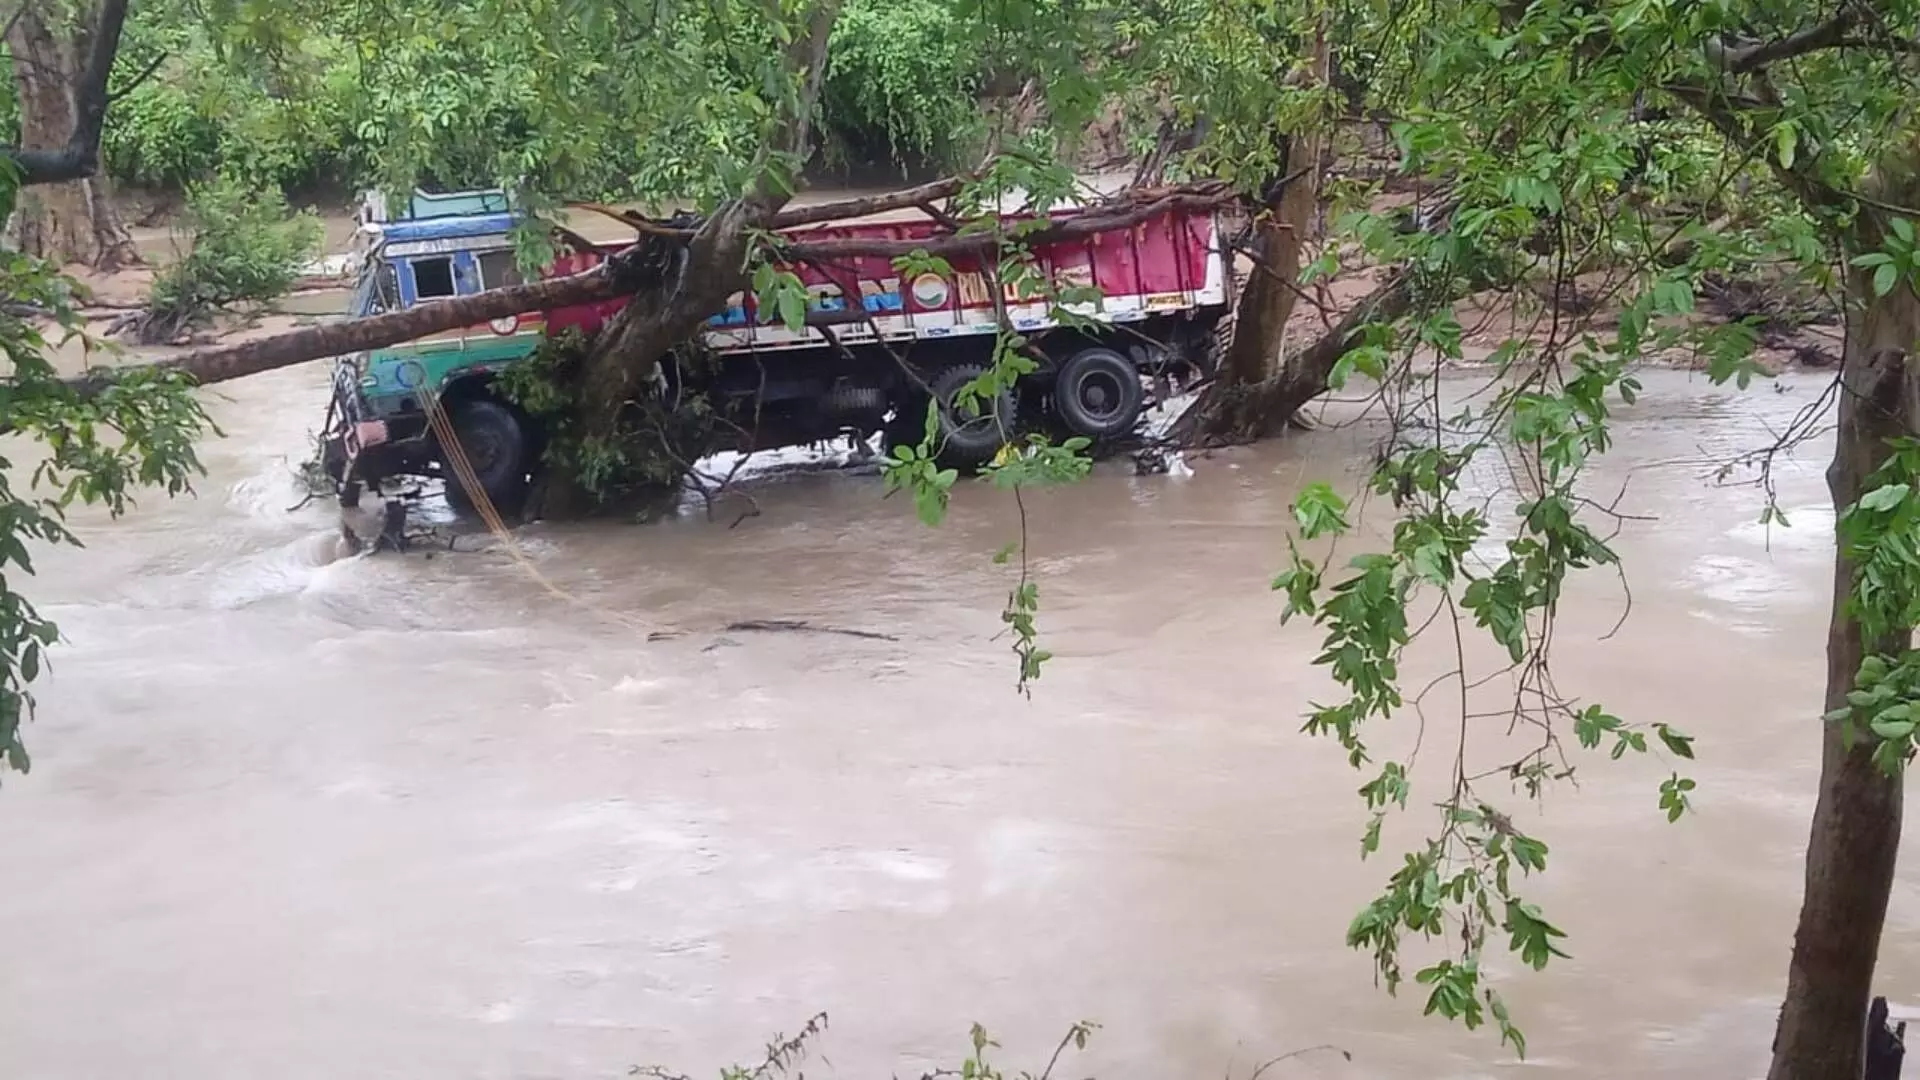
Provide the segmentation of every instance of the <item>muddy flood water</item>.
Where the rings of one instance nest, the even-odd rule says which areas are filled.
[[[1796,372],[1742,394],[1679,372],[1648,372],[1603,475],[1637,516],[1620,541],[1633,594],[1630,619],[1605,641],[1626,600],[1616,579],[1591,575],[1574,589],[1556,663],[1562,688],[1633,720],[1668,720],[1699,737],[1697,816],[1670,827],[1655,805],[1663,763],[1582,757],[1581,781],[1520,818],[1552,846],[1550,872],[1527,891],[1568,933],[1572,958],[1536,975],[1503,958],[1494,967],[1532,1041],[1529,1060],[1421,1012],[1417,987],[1389,999],[1342,933],[1392,867],[1357,859],[1364,812],[1339,747],[1298,733],[1309,698],[1324,694],[1310,625],[1281,626],[1269,581],[1285,553],[1291,497],[1308,480],[1355,483],[1375,433],[1348,427],[1193,463],[1193,475],[1136,477],[1120,469],[1029,500],[1045,644],[1058,655],[1028,701],[1014,694],[1014,659],[996,635],[1009,572],[989,559],[1016,527],[1005,495],[965,490],[947,527],[929,531],[869,473],[791,474],[754,482],[759,518],[524,530],[526,557],[557,586],[629,619],[601,617],[552,594],[500,549],[435,557],[340,557],[334,510],[295,503],[292,468],[323,408],[326,370],[313,364],[221,387],[211,406],[229,435],[204,447],[211,473],[194,499],[149,498],[124,521],[76,515],[88,550],[45,553],[31,593],[68,636],[41,694],[32,775],[4,777],[0,1075],[17,1079],[616,1078],[638,1063],[709,1075],[824,1009],[832,1020],[809,1074],[873,1079],[959,1063],[975,1020],[1002,1042],[1001,1062],[1038,1071],[1072,1021],[1104,1025],[1060,1076],[1242,1078],[1277,1054],[1333,1043],[1273,1068],[1266,1077],[1747,1077],[1761,1074],[1788,955],[1815,779],[1830,545],[1819,441],[1780,468],[1791,531],[1762,532],[1756,491],[1711,484],[1712,463],[1761,442],[1824,387],[1825,376]],[[1880,988],[1896,1002],[1920,1000],[1920,875],[1908,861],[1892,904]],[[723,631],[746,619],[809,619],[897,639]],[[1384,750],[1409,746],[1412,716],[1381,732]],[[1410,685],[1441,669],[1429,648],[1408,663]],[[1470,753],[1490,765],[1503,750],[1495,730]],[[1414,806],[1438,796],[1422,768]]]

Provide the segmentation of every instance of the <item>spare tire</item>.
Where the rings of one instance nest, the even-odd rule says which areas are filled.
[[[497,511],[503,515],[517,514],[523,507],[530,464],[528,435],[517,413],[501,403],[485,399],[470,399],[447,406],[449,421],[482,490]],[[451,466],[442,447],[442,463],[446,474],[445,491],[449,503],[462,510],[475,509],[475,501]]]
[[[939,432],[935,447],[936,460],[946,466],[960,468],[976,467],[989,462],[1013,434],[1018,406],[1010,389],[984,399],[973,399],[968,406],[955,406],[955,398],[959,390],[986,372],[987,366],[978,363],[964,362],[949,365],[935,374],[928,385],[939,406]]]
[[[1055,412],[1073,433],[1094,439],[1112,438],[1130,433],[1137,423],[1144,405],[1145,392],[1135,365],[1118,352],[1102,347],[1090,347],[1075,354],[1062,365],[1056,377],[1053,398]]]

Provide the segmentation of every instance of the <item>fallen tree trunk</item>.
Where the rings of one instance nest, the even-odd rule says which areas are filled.
[[[304,362],[390,346],[455,329],[515,315],[613,299],[646,288],[648,275],[637,265],[638,244],[583,273],[422,304],[403,311],[307,327],[246,342],[200,349],[136,368],[99,369],[67,382],[82,394],[96,393],[131,369],[182,373],[200,384],[227,381]]]
[[[648,259],[647,245],[680,239],[690,246],[701,231],[659,227],[645,230],[650,239],[623,250],[595,268],[581,273],[424,304],[403,311],[315,326],[239,343],[194,350],[140,368],[183,373],[199,384],[225,381],[310,361],[392,346],[435,334],[510,316],[608,300],[636,293],[663,280],[658,258]],[[952,178],[899,191],[802,207],[775,213],[767,227],[778,229],[825,223],[921,205],[956,193],[964,181]],[[81,394],[96,393],[130,368],[102,369],[68,381]],[[685,268],[689,276],[706,277],[701,258],[689,251]],[[727,293],[740,286],[734,277],[735,284],[718,294],[702,319],[723,305]],[[641,229],[644,219],[615,215]]]
[[[784,230],[918,207],[950,198],[961,191],[969,177],[951,177],[904,189],[784,209],[774,215],[766,228]],[[600,203],[569,203],[572,208],[585,209],[620,221],[645,234],[676,238],[690,243],[699,229],[662,225],[634,211],[613,209]]]

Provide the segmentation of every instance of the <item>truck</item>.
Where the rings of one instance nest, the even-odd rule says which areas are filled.
[[[1007,283],[995,298],[980,257],[955,256],[939,269],[902,273],[907,260],[855,255],[825,265],[792,265],[808,296],[803,325],[792,328],[743,289],[707,321],[700,334],[707,361],[692,367],[664,358],[659,383],[667,401],[690,400],[689,390],[755,421],[741,433],[740,452],[852,439],[919,442],[930,398],[938,401],[939,457],[956,468],[976,467],[992,459],[1010,435],[1044,429],[1111,443],[1137,429],[1153,386],[1165,387],[1210,373],[1232,293],[1221,223],[1213,213],[1173,209],[1138,223],[1036,247],[1034,259],[1054,285],[1099,298],[1066,306],[1069,317]],[[511,317],[337,360],[329,421],[322,435],[323,458],[344,506],[403,478],[444,480],[448,501],[471,507],[472,495],[453,476],[428,410],[440,408],[487,499],[502,510],[519,505],[540,465],[544,436],[539,423],[496,390],[496,377],[565,326],[593,333],[620,309],[618,300]],[[348,314],[372,315],[523,282],[512,234],[524,219],[500,191],[417,194],[398,212],[363,215],[360,267]],[[933,217],[911,210],[786,230],[790,240],[931,241],[947,233]],[[1039,368],[985,406],[954,408],[955,393],[987,370],[1003,319],[1027,339]],[[581,273],[625,247],[555,226],[555,256],[544,275]],[[1082,211],[1068,206],[1047,214],[1057,224]],[[1004,214],[1009,228],[1032,217]]]

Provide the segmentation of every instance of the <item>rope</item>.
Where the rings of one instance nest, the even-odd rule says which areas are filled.
[[[583,598],[553,583],[526,555],[498,512],[476,473],[436,394],[421,394],[425,402],[429,424],[442,448],[445,459],[454,474],[453,481],[458,482],[490,531],[505,547],[509,554],[531,578],[553,595],[630,628],[652,633],[653,628],[628,615]]]

